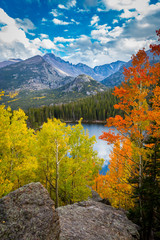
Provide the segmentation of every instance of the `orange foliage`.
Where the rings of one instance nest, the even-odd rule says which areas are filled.
[[[114,146],[110,161],[109,170],[105,176],[99,175],[95,180],[95,184],[94,189],[98,191],[102,197],[109,198],[113,205],[117,207],[129,207],[133,205],[133,203],[129,196],[132,195],[132,188],[128,181],[132,174],[139,174],[139,185],[140,187],[143,176],[143,166],[145,165],[146,157],[149,152],[154,146],[154,144],[144,144],[148,134],[160,140],[160,88],[158,84],[160,80],[160,62],[151,65],[148,57],[146,53],[144,50],[139,50],[137,54],[132,56],[132,66],[127,69],[124,67],[124,72],[125,80],[120,88],[116,87],[113,94],[119,99],[119,103],[114,106],[117,109],[124,111],[124,118],[118,115],[113,118],[107,119],[107,126],[110,127],[115,126],[119,132],[116,136],[115,133],[110,130],[107,134],[105,131],[99,138],[108,142],[108,144],[114,144]],[[160,45],[150,45],[152,54],[160,56]],[[151,107],[147,100],[148,95],[151,99]],[[157,34],[160,42],[160,30],[158,30]]]
[[[133,164],[131,160],[132,154],[131,142],[127,139],[123,144],[123,145],[119,142],[116,143],[110,156],[110,159],[109,170],[105,176],[104,175],[100,175],[95,179],[95,183],[94,188],[100,195],[102,198],[106,198],[110,200],[112,206],[117,207],[122,207],[126,209],[133,206],[133,202],[131,198],[130,197],[132,192],[132,188],[130,184],[129,185],[127,181],[131,175],[131,171]],[[134,174],[132,171],[132,175]]]

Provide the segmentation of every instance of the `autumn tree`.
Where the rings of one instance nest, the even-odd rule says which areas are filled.
[[[93,150],[93,145],[96,140],[94,136],[90,138],[88,132],[85,132],[81,123],[82,118],[77,125],[73,126],[72,127],[71,131],[69,135],[69,150],[70,158],[69,160],[71,163],[69,170],[70,172],[68,178],[67,176],[67,181],[69,181],[71,186],[70,187],[70,191],[69,193],[71,197],[70,199],[70,203],[81,200],[86,199],[91,192],[87,185],[92,186],[93,182],[94,179],[97,175],[102,166],[104,160],[99,158],[98,158],[97,154],[98,153]]]
[[[95,190],[99,192],[101,197],[107,199],[111,202],[112,206],[120,208],[128,209],[134,205],[133,203],[133,199],[131,198],[132,194],[132,185],[128,183],[128,179],[132,177],[130,176],[136,175],[136,172],[133,172],[133,164],[134,164],[131,159],[132,153],[132,151],[131,142],[127,139],[123,144],[118,141],[116,142],[110,155],[109,171],[104,175],[100,175],[95,179],[95,183],[93,186]]]
[[[49,191],[51,196],[55,195],[56,208],[59,204],[59,173],[61,164],[63,159],[67,156],[68,146],[68,138],[67,134],[68,128],[67,129],[64,122],[63,124],[60,120],[54,119],[55,120],[48,119],[48,122],[43,124],[43,125],[42,129],[38,132],[37,133],[36,154],[38,162],[38,167],[37,172],[39,175],[39,179],[46,187]]]
[[[119,100],[119,103],[115,105],[115,109],[119,109],[123,111],[124,117],[117,115],[113,118],[109,118],[107,121],[107,126],[109,127],[113,126],[117,128],[120,134],[115,135],[114,132],[104,133],[99,137],[102,139],[108,141],[108,143],[112,143],[117,144],[119,140],[123,145],[127,140],[131,141],[132,153],[130,157],[131,165],[132,166],[131,171],[136,173],[130,182],[128,178],[128,184],[132,184],[134,190],[132,193],[139,205],[138,209],[139,223],[142,228],[142,239],[151,239],[151,229],[147,238],[146,235],[146,216],[145,218],[146,201],[144,189],[148,175],[147,170],[149,165],[150,159],[153,159],[153,155],[155,144],[149,144],[148,142],[149,138],[156,138],[156,146],[159,142],[160,137],[159,133],[160,121],[160,90],[159,86],[160,72],[160,63],[150,63],[149,58],[143,48],[137,54],[132,56],[132,66],[124,70],[125,81],[123,82],[121,87],[115,87],[114,94]],[[152,45],[151,48],[152,55],[160,55],[160,45]],[[152,166],[157,169],[159,159],[157,156],[155,160],[152,161]],[[156,173],[154,184],[158,184],[159,174]],[[116,163],[117,157],[113,155],[112,161]],[[159,37],[160,35],[160,30],[156,32]],[[120,160],[123,162],[124,153]],[[113,184],[117,184],[117,177]],[[114,164],[111,162],[111,168]],[[113,153],[115,155],[115,147]],[[125,171],[126,167],[122,170]]]
[[[20,109],[12,112],[8,106],[7,110],[3,104],[0,107],[0,157],[0,178],[1,182],[0,189],[0,197],[19,187],[24,185],[24,184],[28,183],[34,179],[34,170],[36,167],[36,160],[33,154],[32,148],[34,141],[34,137],[33,130],[28,129],[26,122],[27,117],[24,112]]]
[[[102,165],[102,161],[97,157],[97,153],[93,151],[93,145],[95,141],[95,138],[89,138],[89,135],[85,133],[81,121],[77,124],[71,128],[71,126],[61,122],[61,121],[56,119],[50,120],[48,118],[48,122],[43,124],[42,129],[37,133],[36,154],[38,162],[38,166],[37,173],[38,178],[46,187],[49,191],[52,198],[55,199],[56,206],[74,202],[86,199],[90,194],[90,190],[86,185],[92,185],[92,182]]]

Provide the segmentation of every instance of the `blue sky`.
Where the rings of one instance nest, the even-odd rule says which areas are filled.
[[[160,28],[160,0],[72,0],[0,0],[0,61],[12,58],[18,58],[25,59],[38,54],[42,55],[46,53],[51,52],[60,57],[75,64],[81,62],[93,67],[118,60],[122,60],[126,61],[130,60],[132,54],[136,53],[140,49],[144,47],[147,49],[151,43],[155,43],[156,39],[155,31]]]

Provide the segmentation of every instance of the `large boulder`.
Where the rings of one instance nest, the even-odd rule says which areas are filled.
[[[57,210],[59,215],[60,221],[61,231],[60,236],[60,240],[132,240],[139,239],[139,235],[137,230],[137,226],[130,221],[127,217],[123,211],[114,208],[105,204],[91,200],[69,205],[63,207],[59,207]]]
[[[50,198],[48,193],[46,189],[39,183],[31,183],[24,186],[15,191],[0,199],[0,240],[50,240],[59,239],[59,235],[60,231],[58,214],[55,210],[54,203]]]

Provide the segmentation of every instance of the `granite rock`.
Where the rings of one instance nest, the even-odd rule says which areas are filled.
[[[123,211],[114,208],[105,204],[91,200],[85,201],[71,205],[64,206],[57,209],[59,215],[61,231],[60,236],[60,240],[132,240],[139,239],[139,235],[138,231],[137,226],[130,221],[127,217]]]
[[[54,202],[51,200],[47,191],[40,183],[31,183],[24,186],[9,194],[1,199],[0,200],[0,240],[50,240],[59,239],[60,228],[59,223],[59,218],[54,206]]]

